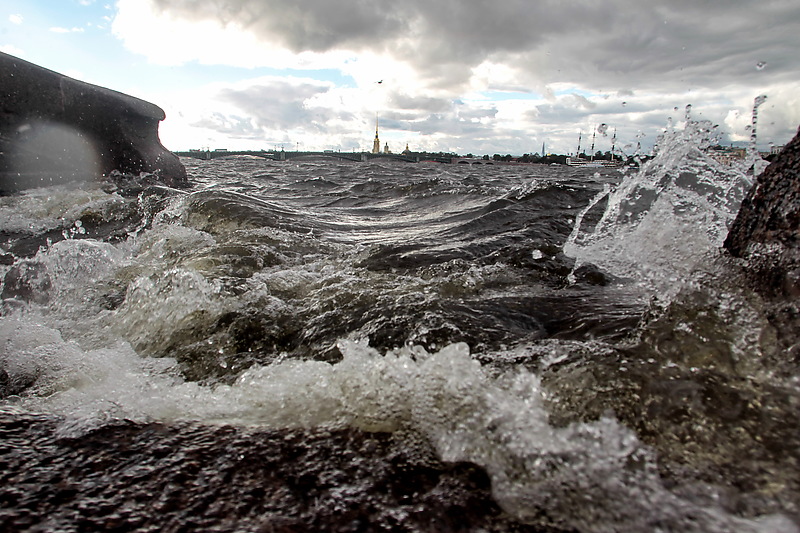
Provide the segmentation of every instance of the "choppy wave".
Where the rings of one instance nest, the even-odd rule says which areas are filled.
[[[76,436],[115,420],[253,425],[272,428],[353,427],[366,431],[422,435],[445,461],[470,461],[488,472],[496,501],[518,521],[581,531],[795,531],[790,521],[777,513],[792,512],[797,483],[773,446],[793,431],[758,424],[758,402],[769,398],[790,425],[798,392],[777,359],[755,297],[729,281],[716,251],[749,183],[744,173],[718,167],[698,150],[691,126],[662,140],[658,157],[636,172],[599,174],[537,166],[483,168],[234,161],[186,162],[196,186],[187,192],[145,186],[133,191],[114,186],[40,189],[0,199],[3,228],[3,312],[0,318],[0,389],[6,405],[59,415],[63,435]],[[752,482],[752,488],[725,502],[720,482]],[[718,397],[739,409],[712,410]]]

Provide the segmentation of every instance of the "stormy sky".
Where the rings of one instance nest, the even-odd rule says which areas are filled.
[[[679,127],[689,103],[695,116],[718,123],[724,143],[746,141],[754,97],[765,94],[758,128],[760,147],[788,142],[800,123],[800,4],[795,0],[740,1],[736,0],[611,1],[453,0],[120,0],[110,3],[81,0],[42,2],[40,7],[1,0],[0,49],[52,69],[148,99],[164,108],[168,116],[161,129],[162,141],[171,149],[208,147],[359,150],[370,149],[377,115],[383,140],[392,148],[483,154],[540,152],[544,142],[548,152],[574,152],[580,131],[585,139],[603,123],[607,134],[598,136],[597,149],[609,150],[611,132],[617,131],[618,147],[630,152],[638,141],[649,148],[670,120]]]

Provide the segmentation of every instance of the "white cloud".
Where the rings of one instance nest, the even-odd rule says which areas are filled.
[[[111,30],[130,50],[159,65],[199,64],[282,69],[337,69],[354,80],[356,87],[327,89],[281,107],[269,103],[276,85],[252,86],[227,95],[237,100],[238,110],[223,111],[225,102],[215,99],[223,108],[202,122],[208,131],[228,134],[243,142],[250,137],[305,136],[307,142],[335,144],[368,135],[370,118],[378,110],[386,123],[382,138],[414,137],[420,144],[488,149],[529,151],[544,138],[554,150],[570,151],[578,133],[604,122],[618,128],[618,138],[632,143],[646,133],[645,144],[650,146],[669,118],[681,121],[683,108],[690,102],[703,117],[715,121],[733,141],[743,136],[754,96],[766,92],[775,108],[761,108],[765,118],[759,129],[764,140],[771,136],[787,141],[800,121],[799,34],[800,7],[787,0],[765,0],[756,9],[743,3],[726,4],[723,10],[713,3],[683,2],[655,6],[650,2],[619,0],[581,6],[580,17],[554,0],[532,3],[522,0],[488,4],[482,0],[464,0],[460,3],[407,0],[401,10],[385,10],[380,3],[346,0],[336,3],[320,0],[119,0]],[[336,110],[344,108],[354,117],[346,120]],[[271,119],[276,128],[264,128]]]
[[[0,45],[0,51],[7,54],[17,57],[21,57],[25,55],[25,52],[21,49],[15,46],[10,44]]]
[[[16,25],[20,25],[23,23],[24,19],[22,15],[18,14],[13,14],[9,15],[8,19],[11,23]]]
[[[173,149],[193,147],[226,147],[234,144],[239,147],[250,149],[272,148],[282,144],[293,145],[302,138],[305,145],[311,142],[312,135],[302,135],[301,129],[310,131],[318,115],[322,115],[327,124],[334,116],[332,111],[314,104],[314,97],[330,90],[331,86],[311,79],[272,77],[259,77],[231,84],[215,83],[199,87],[189,93],[183,92],[160,96],[159,103],[167,112],[167,120],[160,126],[160,135],[163,143]]]
[[[257,149],[299,145],[309,149],[368,149],[374,133],[375,110],[380,110],[381,140],[401,150],[408,141],[412,149],[482,154],[507,153],[517,154],[538,152],[545,141],[548,151],[567,153],[575,150],[579,132],[583,132],[583,147],[588,149],[590,133],[601,124],[610,125],[606,135],[597,134],[596,150],[609,151],[614,130],[617,138],[616,148],[632,154],[639,140],[647,150],[670,121],[677,126],[683,122],[686,103],[694,103],[694,117],[714,120],[729,141],[747,140],[753,98],[743,89],[731,99],[724,91],[689,96],[684,91],[584,96],[560,84],[549,96],[516,98],[493,101],[480,98],[462,100],[408,95],[374,83],[375,88],[340,87],[313,79],[270,76],[250,79],[231,84],[217,83],[166,97],[153,95],[150,99],[165,108],[168,117],[161,127],[162,141],[173,150],[206,146]],[[794,132],[797,125],[790,117],[800,118],[800,110],[792,101],[794,94],[790,83],[761,106],[759,130],[764,144],[773,138],[779,144],[788,140],[785,131]]]
[[[75,27],[69,28],[59,27],[50,27],[49,30],[50,32],[62,34],[71,33],[83,33],[85,28]]]

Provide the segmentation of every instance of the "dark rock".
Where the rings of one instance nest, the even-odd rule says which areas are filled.
[[[169,186],[182,186],[186,184],[186,171],[177,157],[161,145],[158,136],[158,123],[166,117],[164,111],[151,103],[108,89],[76,80],[0,52],[0,191],[5,192],[78,180],[93,180],[114,170],[127,173],[154,172]]]
[[[606,345],[601,353],[583,346],[565,345],[558,363],[540,371],[541,381],[551,395],[548,400],[549,423],[560,426],[597,419],[611,411],[617,419],[635,432],[641,441],[657,453],[659,473],[664,484],[674,492],[701,505],[718,506],[733,514],[753,516],[783,513],[799,523],[797,512],[800,507],[800,478],[797,466],[800,460],[800,412],[797,407],[800,396],[795,390],[724,372],[723,366],[685,356],[683,361],[671,359],[677,352],[661,353],[666,343],[656,338],[657,347],[648,344],[657,332],[646,332],[643,342],[621,351]],[[694,347],[689,339],[683,338],[679,348],[703,358],[704,343],[698,338]],[[705,493],[691,495],[681,491],[704,486]]]
[[[405,443],[401,437],[386,433],[368,433],[353,429],[276,430],[205,426],[194,424],[144,424],[122,421],[87,431],[65,431],[65,422],[46,415],[0,412],[0,531],[265,531],[341,531],[542,532],[555,530],[522,525],[507,517],[492,498],[489,477],[482,469],[470,463],[441,463],[424,442]]]
[[[6,398],[10,393],[10,378],[7,371],[3,368],[0,368],[0,398]]]
[[[50,298],[51,280],[46,267],[41,263],[34,261],[22,261],[10,268],[4,277],[2,291],[0,295],[1,299],[15,298],[24,301],[29,301],[41,304],[47,303]]]
[[[800,132],[785,147],[779,155],[758,178],[746,197],[724,243],[724,247],[735,257],[745,259],[745,269],[750,282],[755,290],[766,298],[770,323],[777,329],[780,343],[791,351],[800,343],[800,250]]]
[[[785,146],[780,154],[763,172],[745,198],[723,246],[734,256],[749,259],[751,269],[756,275],[755,279],[761,291],[773,295],[789,295],[799,289],[795,285],[800,262],[800,133]]]
[[[583,264],[574,270],[573,272],[576,282],[583,283],[589,285],[602,286],[606,286],[613,282],[616,278],[593,264]]]

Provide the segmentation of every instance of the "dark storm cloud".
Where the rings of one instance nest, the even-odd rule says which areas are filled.
[[[473,121],[485,119],[495,118],[498,112],[496,108],[492,106],[486,107],[468,107],[464,106],[457,109],[457,115],[460,120],[468,120]]]
[[[213,130],[224,134],[230,138],[239,139],[259,139],[263,138],[263,131],[259,128],[255,126],[249,118],[237,116],[227,116],[220,113],[214,113],[209,116],[203,118],[192,123],[192,126],[202,128]]]
[[[392,92],[388,99],[394,108],[404,110],[415,110],[433,112],[444,112],[452,107],[452,99],[422,96],[414,96],[399,92]]]
[[[279,42],[294,52],[311,51],[323,51],[342,48],[357,48],[395,38],[408,30],[407,21],[384,1],[347,0],[340,2],[316,0],[155,0],[155,4],[159,9],[191,19],[214,19],[227,24],[233,22],[256,34]]]
[[[720,86],[732,82],[790,80],[798,71],[800,4],[795,0],[768,0],[760,2],[727,0],[657,2],[652,0],[581,1],[566,3],[549,0],[534,2],[527,0],[406,0],[402,3],[382,0],[154,0],[160,9],[182,17],[234,22],[267,41],[276,42],[296,52],[339,50],[388,52],[411,65],[436,88],[455,86],[470,78],[471,69],[487,59],[521,69],[529,78],[543,82],[564,81],[617,89],[665,84],[695,84],[701,86]],[[758,72],[754,64],[764,60],[773,67]]]
[[[660,124],[665,124],[668,117],[672,117],[677,120],[684,115],[685,99],[663,96],[658,98],[658,103],[636,99],[627,102],[630,96],[609,98],[605,100],[600,100],[589,107],[583,106],[583,97],[573,94],[564,96],[555,101],[538,104],[524,114],[527,119],[540,123],[554,123],[563,122],[580,124],[587,121],[616,123],[620,121],[620,117],[624,116],[626,121],[631,121],[644,114],[652,114],[658,118]]]

